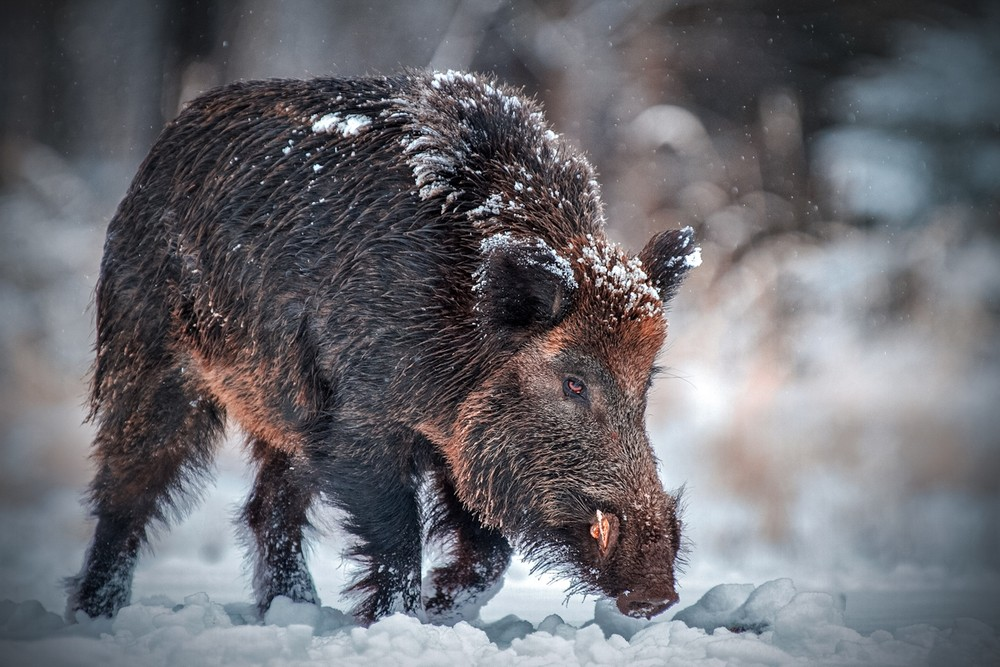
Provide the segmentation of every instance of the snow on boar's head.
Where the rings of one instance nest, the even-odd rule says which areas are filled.
[[[699,263],[699,250],[691,242],[691,229],[656,235],[635,258],[595,234],[571,239],[556,250],[542,239],[501,233],[482,241],[482,264],[476,275],[477,309],[484,335],[502,338],[506,348],[517,351],[461,405],[456,436],[446,452],[460,498],[485,524],[499,529],[542,569],[551,569],[571,577],[574,592],[598,592],[616,598],[619,610],[631,616],[653,617],[677,601],[675,573],[681,537],[677,497],[664,492],[644,424],[647,392],[654,372],[654,360],[667,335],[663,309],[688,269]]]

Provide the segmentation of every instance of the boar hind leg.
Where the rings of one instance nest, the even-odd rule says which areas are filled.
[[[146,544],[151,522],[163,523],[184,511],[193,491],[192,484],[206,478],[216,442],[224,427],[224,415],[214,402],[189,384],[189,377],[182,368],[146,368],[132,374],[113,395],[113,400],[99,401],[94,456],[98,469],[90,488],[89,499],[97,525],[80,574],[66,581],[69,592],[67,615],[71,617],[80,609],[91,617],[109,616],[129,603],[133,572],[140,549]]]
[[[450,482],[441,474],[436,481],[438,504],[431,511],[429,534],[430,538],[443,542],[449,562],[432,570],[423,584],[423,604],[428,620],[452,625],[462,620],[472,620],[478,616],[479,611],[501,588],[503,576],[509,565],[512,553],[511,545],[498,531],[484,526],[461,505]]]
[[[297,456],[269,446],[260,440],[252,442],[252,451],[259,464],[255,485],[242,513],[243,520],[249,528],[255,553],[253,564],[254,575],[253,584],[259,611],[263,615],[274,598],[282,594],[298,602],[320,603],[311,575],[307,568],[303,551],[304,533],[310,528],[307,515],[315,494],[312,484],[308,463]]]

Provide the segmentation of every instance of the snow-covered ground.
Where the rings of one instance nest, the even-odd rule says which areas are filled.
[[[592,620],[577,626],[552,613],[536,625],[512,615],[491,623],[460,623],[453,627],[423,625],[416,619],[397,614],[366,628],[354,626],[336,609],[277,600],[261,623],[248,612],[246,604],[219,604],[203,593],[190,595],[177,602],[160,597],[123,608],[114,620],[102,619],[68,626],[35,602],[0,604],[5,635],[16,639],[0,641],[3,658],[11,665],[276,665],[510,665],[740,664],[753,665],[812,664],[856,665],[992,665],[1000,656],[1000,643],[993,628],[974,619],[959,619],[947,630],[928,625],[911,625],[893,632],[880,630],[864,635],[844,625],[842,603],[828,594],[797,591],[792,581],[783,578],[759,586],[732,584],[717,587],[679,615],[685,619],[651,623],[622,618],[609,603],[596,603]]]

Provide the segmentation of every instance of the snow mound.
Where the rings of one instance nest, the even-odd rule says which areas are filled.
[[[839,665],[1000,664],[1000,640],[994,628],[973,619],[957,619],[949,629],[920,624],[901,628],[894,634],[881,629],[866,637],[843,625],[843,601],[824,593],[798,591],[791,580],[781,579],[758,586],[731,584],[717,586],[671,621],[645,621],[621,617],[606,600],[596,603],[594,618],[578,628],[551,614],[536,626],[513,615],[478,627],[462,621],[452,627],[422,623],[418,619],[396,614],[365,628],[355,625],[342,611],[278,598],[261,621],[247,604],[220,605],[199,592],[177,605],[162,597],[145,600],[122,609],[114,619],[82,619],[70,625],[37,602],[0,602],[0,664],[91,665],[313,665],[425,665],[458,664],[495,665],[526,664],[594,665],[649,664],[734,665],[835,664]]]
[[[677,613],[673,618],[693,627],[700,628],[710,633],[722,626],[734,632],[749,631],[760,633],[774,624],[777,610],[784,608],[791,603],[797,593],[791,579],[779,579],[762,585],[755,589],[751,584],[722,584],[711,589],[695,604]]]

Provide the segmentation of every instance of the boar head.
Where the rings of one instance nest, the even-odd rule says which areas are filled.
[[[681,544],[678,498],[664,491],[645,428],[646,397],[654,371],[654,360],[666,337],[665,306],[687,271],[701,259],[689,229],[655,235],[637,257],[630,257],[612,243],[590,236],[573,239],[557,251],[542,239],[499,234],[482,243],[482,263],[476,275],[477,315],[482,334],[508,353],[506,361],[463,402],[447,457],[460,500],[486,525],[497,528],[540,568],[553,570],[572,579],[571,592],[595,592],[616,598],[619,610],[626,615],[652,617],[676,602],[675,569]]]

